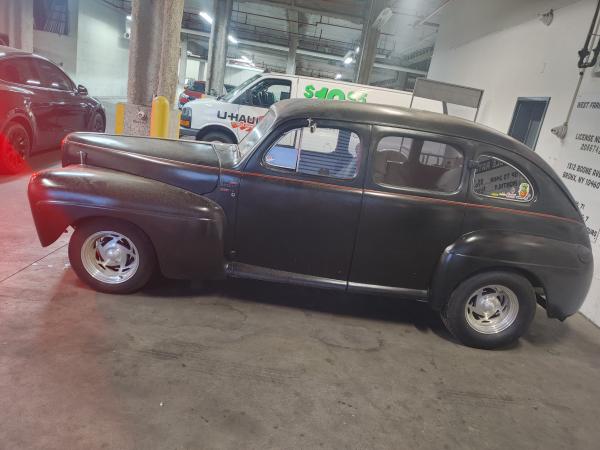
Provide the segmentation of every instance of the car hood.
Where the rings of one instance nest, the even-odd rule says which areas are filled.
[[[93,133],[72,133],[63,141],[62,160],[63,166],[78,164],[109,169],[140,176],[176,186],[197,194],[204,194],[212,191],[217,187],[221,165],[219,156],[211,143],[126,136],[116,136]]]
[[[195,105],[199,105],[197,107],[208,108],[224,103],[222,102],[224,101],[218,100],[214,97],[209,97],[205,96],[205,97],[198,99],[192,100],[187,103],[186,106],[187,107]]]

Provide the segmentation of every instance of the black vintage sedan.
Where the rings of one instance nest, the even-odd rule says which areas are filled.
[[[450,331],[464,344],[485,348],[503,346],[519,338],[529,327],[539,302],[552,318],[564,319],[576,312],[584,301],[592,279],[593,265],[589,236],[575,202],[558,176],[539,156],[515,140],[490,129],[452,117],[386,106],[307,100],[292,100],[276,103],[240,145],[189,142],[75,133],[63,145],[63,168],[34,174],[29,185],[30,203],[42,246],[51,244],[69,225],[75,229],[69,245],[69,258],[78,276],[97,291],[126,294],[144,286],[156,268],[170,278],[205,278],[240,277],[412,299],[429,303],[440,315]]]
[[[106,120],[104,109],[98,101],[90,97],[85,87],[76,85],[60,68],[45,58],[8,47],[0,46],[0,172],[17,173],[24,169],[26,159],[34,152],[59,147],[61,140],[69,133],[75,131],[89,131],[104,132]]]

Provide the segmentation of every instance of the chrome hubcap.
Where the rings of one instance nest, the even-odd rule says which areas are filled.
[[[101,282],[109,284],[117,284],[125,282],[134,276],[138,269],[139,265],[139,254],[136,247],[131,240],[124,235],[111,231],[100,231],[88,237],[84,243],[81,250],[81,258],[84,268],[92,277]]]
[[[465,317],[470,327],[479,332],[485,334],[492,334],[499,333],[505,330],[513,324],[517,316],[519,308],[519,303],[516,294],[510,289],[504,286],[498,285],[490,285],[479,289],[470,295],[465,307]]]

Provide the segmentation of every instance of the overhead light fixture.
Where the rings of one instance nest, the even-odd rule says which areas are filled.
[[[393,12],[391,8],[387,7],[382,10],[378,16],[374,21],[372,24],[373,28],[378,29],[376,30],[382,31],[383,28],[393,15]]]
[[[129,22],[130,21],[132,20],[132,16],[131,15],[127,15],[126,18]]]
[[[353,62],[353,58],[350,56],[349,56],[345,58],[343,62],[344,62],[345,65],[347,65]]]
[[[360,47],[358,45],[355,50],[355,52],[357,55],[360,51]]]
[[[342,78],[342,74],[341,73],[337,73],[335,76],[335,79],[338,80]]]
[[[234,36],[230,35],[228,35],[228,40],[233,44],[238,44],[239,42]]]
[[[213,22],[213,18],[207,13],[203,11],[202,10],[199,14],[207,23],[212,24]]]

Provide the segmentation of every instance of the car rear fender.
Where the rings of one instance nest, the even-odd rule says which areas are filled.
[[[30,205],[40,241],[43,246],[51,245],[70,225],[75,227],[82,221],[100,217],[112,217],[128,221],[136,225],[148,235],[154,246],[162,273],[169,278],[221,278],[224,273],[224,234],[225,216],[221,206],[200,195],[163,183],[138,176],[106,169],[72,165],[68,167],[40,172],[31,177],[28,193]]]
[[[514,271],[528,278],[534,287],[543,288],[545,295],[545,306],[549,316],[563,319],[577,311],[585,299],[591,283],[593,272],[593,261],[591,249],[587,246],[536,235],[522,234],[501,230],[480,230],[463,235],[454,243],[446,248],[440,259],[433,278],[430,294],[430,303],[435,310],[442,310],[454,289],[464,280],[478,273],[491,270]]]

